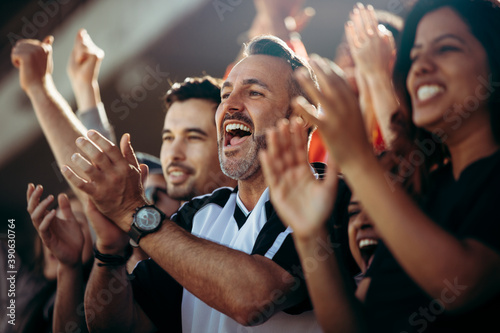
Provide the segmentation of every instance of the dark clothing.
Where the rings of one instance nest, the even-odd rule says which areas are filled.
[[[489,302],[464,313],[452,314],[444,311],[443,305],[452,301],[468,286],[463,286],[458,278],[453,281],[443,281],[443,291],[439,299],[432,299],[421,290],[404,271],[384,245],[380,244],[377,248],[373,262],[367,274],[372,279],[366,298],[365,305],[370,327],[376,332],[485,332],[497,326],[496,322],[500,307],[500,294],[493,295]],[[500,201],[500,151],[488,157],[475,162],[464,170],[456,182],[453,176],[450,164],[432,174],[429,194],[421,201],[421,206],[431,219],[459,239],[476,239],[500,254],[500,216],[497,205]],[[424,239],[421,246],[425,246]]]

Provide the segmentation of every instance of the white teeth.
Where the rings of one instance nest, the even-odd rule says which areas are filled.
[[[173,171],[169,173],[171,174],[170,175],[175,177],[184,175],[184,172],[182,171]]]
[[[372,239],[362,239],[359,243],[359,248],[362,249],[368,246],[375,245],[379,244],[378,243],[378,240]]]
[[[441,92],[444,91],[443,87],[436,85],[425,85],[420,87],[419,86],[417,93],[418,98],[420,101],[424,101],[431,98]]]
[[[225,129],[227,133],[228,132],[234,130],[239,130],[237,129],[247,132],[251,132],[250,128],[242,124],[231,123],[233,124],[228,124]]]

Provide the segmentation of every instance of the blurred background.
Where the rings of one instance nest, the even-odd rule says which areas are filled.
[[[35,234],[26,210],[26,189],[29,182],[44,184],[46,194],[56,194],[65,189],[66,185],[40,129],[28,98],[19,86],[18,72],[10,62],[11,48],[19,38],[43,39],[48,34],[54,35],[54,79],[58,89],[75,110],[75,102],[65,70],[77,30],[85,27],[95,43],[105,51],[106,55],[102,65],[99,79],[103,102],[118,138],[125,132],[131,133],[132,143],[136,150],[159,155],[164,114],[162,96],[169,88],[172,82],[181,81],[187,76],[199,76],[205,74],[222,77],[228,64],[234,60],[240,50],[242,38],[250,26],[255,14],[254,2],[250,0],[45,0],[3,1],[0,5],[0,194],[0,233],[5,234],[8,219],[16,219],[17,249],[21,256],[29,256],[31,234]],[[309,53],[316,53],[332,59],[341,40],[346,20],[356,1],[352,0],[306,0],[305,5],[316,9],[316,14],[301,33],[302,39]],[[406,0],[371,0],[371,4],[376,8],[403,15],[407,7]],[[155,89],[146,89],[142,80],[156,72],[157,85]]]

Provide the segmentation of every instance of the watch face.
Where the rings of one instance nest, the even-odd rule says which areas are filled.
[[[155,209],[151,207],[144,207],[137,212],[136,219],[136,226],[144,231],[150,231],[155,229],[161,222],[161,217],[159,212]]]

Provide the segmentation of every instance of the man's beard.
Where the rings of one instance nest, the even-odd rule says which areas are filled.
[[[197,196],[200,195],[194,185],[195,184],[182,184],[188,186],[175,186],[167,184],[167,195],[171,198],[175,200],[182,201],[188,201]]]
[[[239,161],[233,160],[226,160],[223,162],[224,155],[226,157],[230,157],[235,154],[234,152],[224,154],[223,149],[224,146],[223,141],[223,137],[218,143],[218,147],[220,166],[224,174],[229,177],[236,180],[246,180],[252,177],[260,168],[260,163],[258,155],[261,149],[266,149],[266,144],[265,135],[255,136],[255,137],[252,136],[246,140],[253,140],[253,143],[245,158]]]

